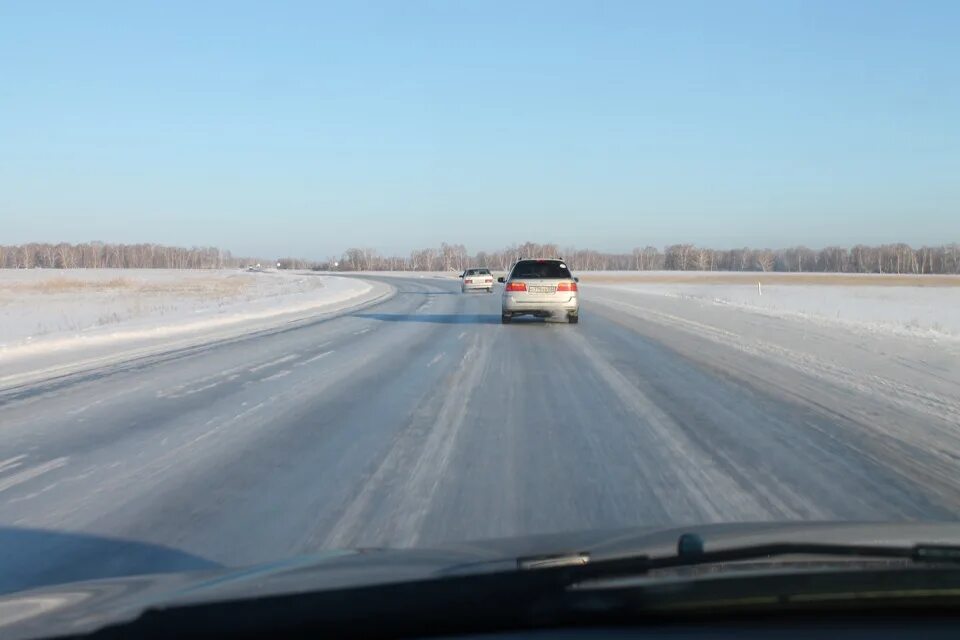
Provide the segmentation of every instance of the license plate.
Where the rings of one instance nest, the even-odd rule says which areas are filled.
[[[532,293],[555,293],[555,287],[545,286],[531,286],[528,290]]]

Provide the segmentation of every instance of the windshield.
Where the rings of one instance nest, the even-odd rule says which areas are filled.
[[[878,539],[894,524],[956,521],[960,507],[960,2],[564,1],[96,2],[4,1],[0,7],[0,549],[0,594],[72,580],[245,567],[354,549],[431,549],[521,537],[525,554],[592,550],[573,533],[720,525],[791,524],[776,534],[812,544],[823,532],[812,523],[877,522]]]

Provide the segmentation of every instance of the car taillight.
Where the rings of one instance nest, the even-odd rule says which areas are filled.
[[[465,279],[465,284],[472,284],[473,280],[471,279]]]
[[[525,283],[521,282],[508,282],[505,288],[506,291],[521,291],[525,292],[527,289]]]
[[[579,290],[575,282],[560,282],[557,286],[556,291],[561,292],[570,292]]]

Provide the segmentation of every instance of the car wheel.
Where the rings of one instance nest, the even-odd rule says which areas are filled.
[[[504,324],[508,324],[511,322],[512,318],[509,314],[502,314],[501,317],[501,323]]]
[[[491,293],[493,292],[493,288],[492,287],[487,289],[487,293]]]
[[[578,324],[579,320],[579,316],[578,314],[576,315],[570,315],[568,316],[568,320],[569,324]]]

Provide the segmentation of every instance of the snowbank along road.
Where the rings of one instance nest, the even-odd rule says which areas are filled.
[[[239,272],[235,270],[207,270],[120,269],[68,270],[0,270],[0,389],[30,381],[110,363],[247,334],[308,318],[313,320],[386,295],[390,286],[354,279],[320,276],[307,272]]]
[[[498,294],[461,295],[456,279],[385,278],[398,292],[391,299],[345,315],[118,364],[0,391],[0,591],[77,578],[245,564],[333,548],[374,545],[423,546],[448,541],[592,528],[730,521],[810,519],[955,519],[960,512],[960,381],[956,344],[868,333],[682,300],[583,286],[581,325],[532,321],[500,326]]]

